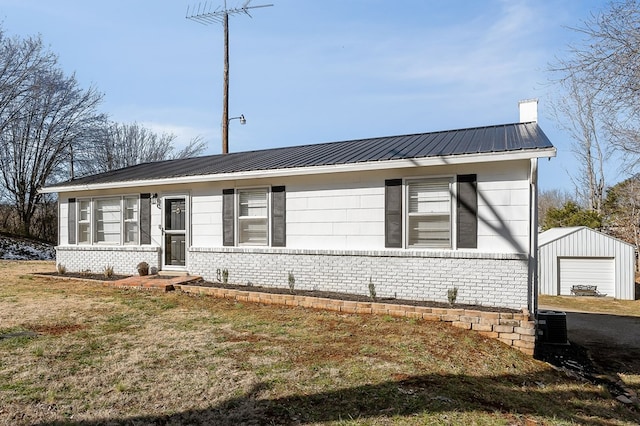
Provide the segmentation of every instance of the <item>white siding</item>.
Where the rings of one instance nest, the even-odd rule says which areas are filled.
[[[541,294],[558,295],[560,290],[559,279],[558,258],[614,258],[615,290],[607,295],[622,299],[633,300],[635,296],[635,250],[631,245],[596,231],[586,228],[573,228],[570,232],[539,247],[539,286]]]

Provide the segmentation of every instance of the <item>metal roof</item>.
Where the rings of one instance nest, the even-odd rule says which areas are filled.
[[[296,146],[260,150],[145,163],[117,170],[83,177],[52,185],[50,187],[103,184],[194,176],[281,169],[354,164],[369,162],[451,156],[544,150],[553,149],[552,144],[536,122],[530,122],[415,134]]]

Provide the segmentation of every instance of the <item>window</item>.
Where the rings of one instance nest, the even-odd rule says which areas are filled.
[[[266,188],[260,189],[238,190],[238,239],[239,245],[268,245],[268,192]]]
[[[140,205],[138,196],[129,196],[125,197],[100,198],[92,199],[80,199],[75,203],[69,203],[70,209],[74,209],[75,215],[70,212],[70,225],[77,228],[77,244],[108,244],[112,245],[129,244],[138,244],[140,231]],[[70,232],[69,243],[74,245],[73,232]]]
[[[138,197],[126,197],[124,200],[124,244],[136,244],[138,241]]]
[[[273,186],[269,188],[233,189],[222,189],[222,245],[227,246],[261,246],[286,247],[286,191],[285,186]]]
[[[391,179],[385,180],[385,248],[422,247],[430,248],[461,249],[478,248],[478,191],[476,174],[467,174],[449,178],[435,178],[415,180]]]
[[[85,244],[91,244],[91,200],[78,200],[78,243]]]
[[[450,192],[451,180],[447,178],[440,178],[408,182],[407,187],[408,194],[407,199],[407,230],[408,246],[416,246],[440,248],[451,248],[451,199]]]
[[[115,198],[113,199],[99,199],[95,201],[95,242],[99,243],[120,244],[121,225],[120,206],[121,202],[120,198]]]

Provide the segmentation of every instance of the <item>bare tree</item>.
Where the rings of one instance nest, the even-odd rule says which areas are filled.
[[[32,219],[43,196],[37,190],[56,177],[62,174],[68,165],[72,147],[100,117],[95,110],[103,96],[93,88],[86,90],[80,89],[74,75],[68,77],[58,68],[56,56],[44,49],[40,40],[29,39],[21,41],[16,39],[7,40],[3,38],[0,42],[0,69],[6,73],[0,75],[0,81],[7,85],[7,92],[0,92],[0,140],[3,148],[0,154],[0,182],[10,202],[14,205],[20,220],[22,233],[27,236],[31,235]]]
[[[85,144],[81,154],[84,173],[97,173],[109,171],[142,163],[179,158],[185,158],[201,154],[206,147],[206,143],[200,138],[195,138],[183,149],[176,151],[174,144],[176,138],[174,134],[166,133],[158,134],[136,122],[129,124],[109,123],[93,133],[90,144]]]
[[[563,90],[561,95],[550,104],[551,112],[555,117],[559,127],[568,133],[573,140],[572,151],[578,162],[578,169],[575,175],[571,176],[576,192],[579,197],[581,204],[596,212],[601,214],[605,193],[605,176],[604,167],[606,162],[610,157],[611,150],[603,142],[605,132],[598,118],[598,110],[595,104],[595,96],[588,86],[580,85],[573,76],[569,76],[560,83]]]
[[[549,190],[541,191],[538,196],[538,220],[539,224],[545,224],[547,213],[552,209],[561,209],[568,201],[574,201],[574,198],[568,192],[555,189],[553,190]]]
[[[640,248],[640,176],[636,175],[621,182],[615,185],[608,190],[605,206],[607,232],[612,235],[634,245],[639,252]]]
[[[610,136],[610,142],[620,149],[633,154],[625,156],[630,166],[637,166],[640,161],[640,71],[640,15],[640,0],[620,0],[611,2],[606,10],[591,15],[590,19],[574,30],[585,37],[581,42],[569,47],[569,56],[551,67],[561,81],[568,81],[570,85],[577,85],[582,93],[591,97],[592,108],[597,108],[598,113]]]

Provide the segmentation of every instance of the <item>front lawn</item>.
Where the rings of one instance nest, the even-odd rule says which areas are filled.
[[[445,324],[367,315],[350,315],[306,309],[248,304],[183,294],[111,289],[95,282],[57,279],[29,274],[55,269],[52,262],[0,262],[0,305],[0,425],[53,424],[209,424],[213,425],[266,424],[414,425],[418,424],[559,425],[628,425],[640,423],[639,414],[612,399],[604,387],[578,381],[499,342]]]

